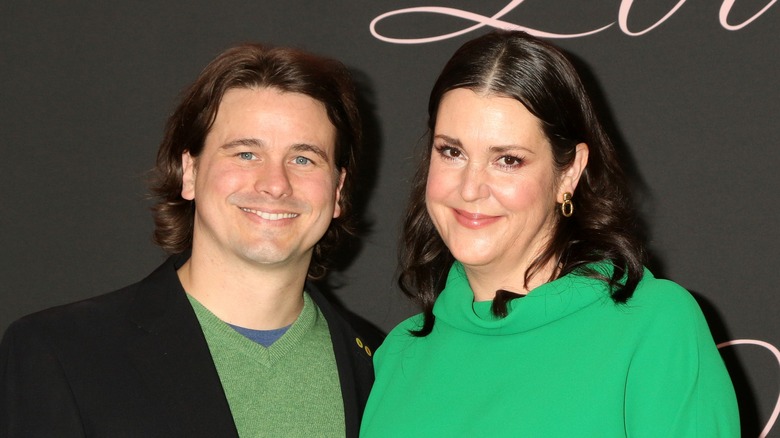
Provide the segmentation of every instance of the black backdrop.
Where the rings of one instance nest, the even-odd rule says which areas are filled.
[[[778,171],[780,38],[780,7],[775,0],[605,0],[596,2],[553,0],[393,0],[271,1],[107,2],[79,1],[66,2],[9,0],[0,3],[0,248],[0,331],[22,314],[112,290],[141,278],[164,258],[149,240],[152,228],[144,179],[153,162],[163,125],[179,93],[218,52],[238,42],[255,41],[296,46],[344,60],[360,81],[368,127],[368,155],[362,166],[363,215],[370,228],[330,280],[332,292],[348,308],[386,331],[414,311],[394,286],[396,239],[416,149],[424,132],[427,93],[444,62],[460,44],[492,27],[517,26],[548,36],[576,58],[637,181],[645,219],[649,224],[655,274],[675,280],[693,292],[708,316],[717,343],[747,340],[721,349],[737,387],[745,436],[757,436],[774,422],[780,382],[778,268]]]

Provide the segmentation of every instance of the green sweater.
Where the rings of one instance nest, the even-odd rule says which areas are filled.
[[[673,282],[656,279],[647,270],[632,299],[625,306],[613,303],[603,282],[572,274],[536,288],[525,297],[511,301],[507,318],[499,319],[490,314],[490,302],[476,302],[461,265],[456,262],[449,274],[447,284],[434,306],[436,321],[431,335],[418,339],[408,332],[421,326],[421,316],[411,317],[393,330],[374,356],[376,379],[363,418],[361,437],[504,437],[739,437],[739,420],[734,389],[701,311],[691,295]]]
[[[344,407],[336,364],[327,323],[314,302],[305,292],[303,309],[297,319],[283,336],[267,348],[243,336],[218,318],[193,298],[189,297],[204,333],[227,398],[239,435],[243,437],[343,437],[345,433]]]

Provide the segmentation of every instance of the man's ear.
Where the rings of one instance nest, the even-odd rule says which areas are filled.
[[[565,170],[561,176],[561,180],[557,196],[557,203],[563,203],[563,193],[569,193],[574,194],[580,178],[582,175],[588,163],[589,151],[588,145],[584,143],[580,143],[575,146],[575,157],[570,166]]]
[[[335,195],[335,204],[333,216],[334,219],[339,217],[341,214],[341,191],[342,191],[346,175],[346,168],[342,168],[340,171],[338,184],[337,185]]]
[[[187,151],[182,154],[182,186],[181,197],[187,200],[195,200],[195,188],[196,166],[196,159],[190,155],[189,151]]]

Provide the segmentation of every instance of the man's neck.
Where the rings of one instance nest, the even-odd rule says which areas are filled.
[[[199,256],[203,254],[194,250],[192,256],[177,272],[185,291],[224,322],[246,328],[264,330],[280,328],[292,324],[301,312],[303,305],[303,289],[307,273],[308,266],[291,267],[265,266],[244,262],[237,262],[226,263],[218,258]]]

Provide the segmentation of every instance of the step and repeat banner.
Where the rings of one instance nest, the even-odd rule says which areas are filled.
[[[146,182],[166,120],[180,92],[216,54],[236,43],[254,41],[298,47],[343,60],[359,82],[366,124],[366,153],[361,166],[361,191],[358,202],[367,229],[327,282],[330,290],[346,308],[385,331],[416,311],[395,287],[396,251],[401,217],[418,148],[423,145],[428,92],[444,63],[460,44],[493,28],[520,28],[563,47],[576,62],[636,182],[641,211],[648,225],[653,271],[690,289],[703,308],[738,391],[744,436],[780,436],[776,421],[780,383],[780,268],[780,196],[780,5],[774,0],[604,0],[597,2],[550,0],[403,0],[118,2],[0,2],[0,292],[0,331],[26,313],[106,292],[141,279],[165,258],[151,242],[152,224]]]

